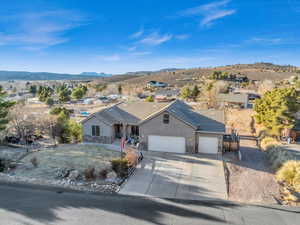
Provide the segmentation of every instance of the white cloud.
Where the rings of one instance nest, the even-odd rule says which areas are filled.
[[[144,33],[144,29],[142,29],[136,32],[131,35],[130,34],[130,38],[135,39],[141,37]]]
[[[133,47],[127,47],[126,50],[130,52],[134,51],[138,48],[135,46],[131,46]]]
[[[185,40],[189,38],[190,36],[186,34],[182,34],[178,35],[175,35],[175,38],[179,40]]]
[[[147,45],[151,45],[156,46],[154,45],[159,45],[168,41],[172,39],[173,37],[173,35],[171,34],[160,34],[156,32],[153,32],[144,38],[139,41],[139,43],[145,44]]]
[[[281,38],[261,38],[255,37],[247,41],[249,42],[256,43],[269,44],[273,45],[275,44],[279,44],[284,40]]]
[[[136,56],[143,56],[151,54],[151,52],[149,51],[141,51],[139,52],[135,52],[131,53],[131,55]]]
[[[18,46],[23,49],[29,49],[27,50],[37,49],[41,49],[60,44],[69,41],[69,39],[65,37],[65,32],[80,26],[84,25],[85,19],[77,12],[66,10],[58,10],[54,11],[46,11],[35,13],[26,13],[7,17],[5,23],[9,24],[9,26],[15,28],[11,30],[7,29],[9,31],[0,33],[0,45],[13,45]]]
[[[222,1],[214,2],[203,5],[196,7],[187,9],[179,13],[179,15],[184,16],[201,16],[202,18],[200,22],[201,27],[202,26],[208,26],[212,25],[214,21],[233,14],[237,11],[233,9],[225,9],[226,5],[232,0],[224,0]]]

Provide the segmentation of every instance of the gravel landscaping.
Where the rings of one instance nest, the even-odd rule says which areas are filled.
[[[275,177],[265,156],[265,153],[258,150],[252,141],[242,141],[241,144],[242,161],[238,161],[237,159],[233,159],[233,157],[226,157],[226,153],[224,156],[224,160],[227,168],[228,174],[228,180],[229,188],[228,186],[229,198],[230,200],[235,201],[251,203],[258,203],[273,204],[278,203],[276,199],[280,199],[279,186],[275,179]]]
[[[17,163],[14,163],[14,167],[4,173],[0,173],[0,181],[11,182],[28,183],[68,188],[76,190],[103,192],[116,192],[118,189],[118,183],[120,180],[112,170],[110,161],[115,158],[120,158],[120,152],[105,149],[105,148],[94,145],[75,144],[73,145],[61,145],[55,148],[44,149],[40,151],[35,151],[23,156],[25,150],[17,149],[12,149],[0,150],[0,157],[12,160],[18,160]],[[94,168],[95,179],[89,180],[86,179],[85,173],[87,168]],[[108,173],[106,178],[101,177],[100,172],[105,169]]]

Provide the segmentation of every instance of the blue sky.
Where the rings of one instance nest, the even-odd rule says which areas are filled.
[[[77,73],[88,71],[115,73],[143,70],[155,70],[163,68],[182,68],[201,67],[264,61],[282,64],[291,64],[300,66],[300,0],[179,0],[109,0],[2,0],[0,10],[0,70],[42,71],[68,73]]]

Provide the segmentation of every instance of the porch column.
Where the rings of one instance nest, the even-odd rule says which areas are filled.
[[[123,123],[123,137],[126,141],[127,128],[127,124],[125,123]]]

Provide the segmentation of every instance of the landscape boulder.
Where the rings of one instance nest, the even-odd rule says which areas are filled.
[[[72,181],[75,181],[79,179],[80,175],[80,174],[78,170],[72,170],[69,174],[68,178]]]
[[[117,178],[117,174],[113,171],[109,172],[107,175],[107,179],[113,179]]]

